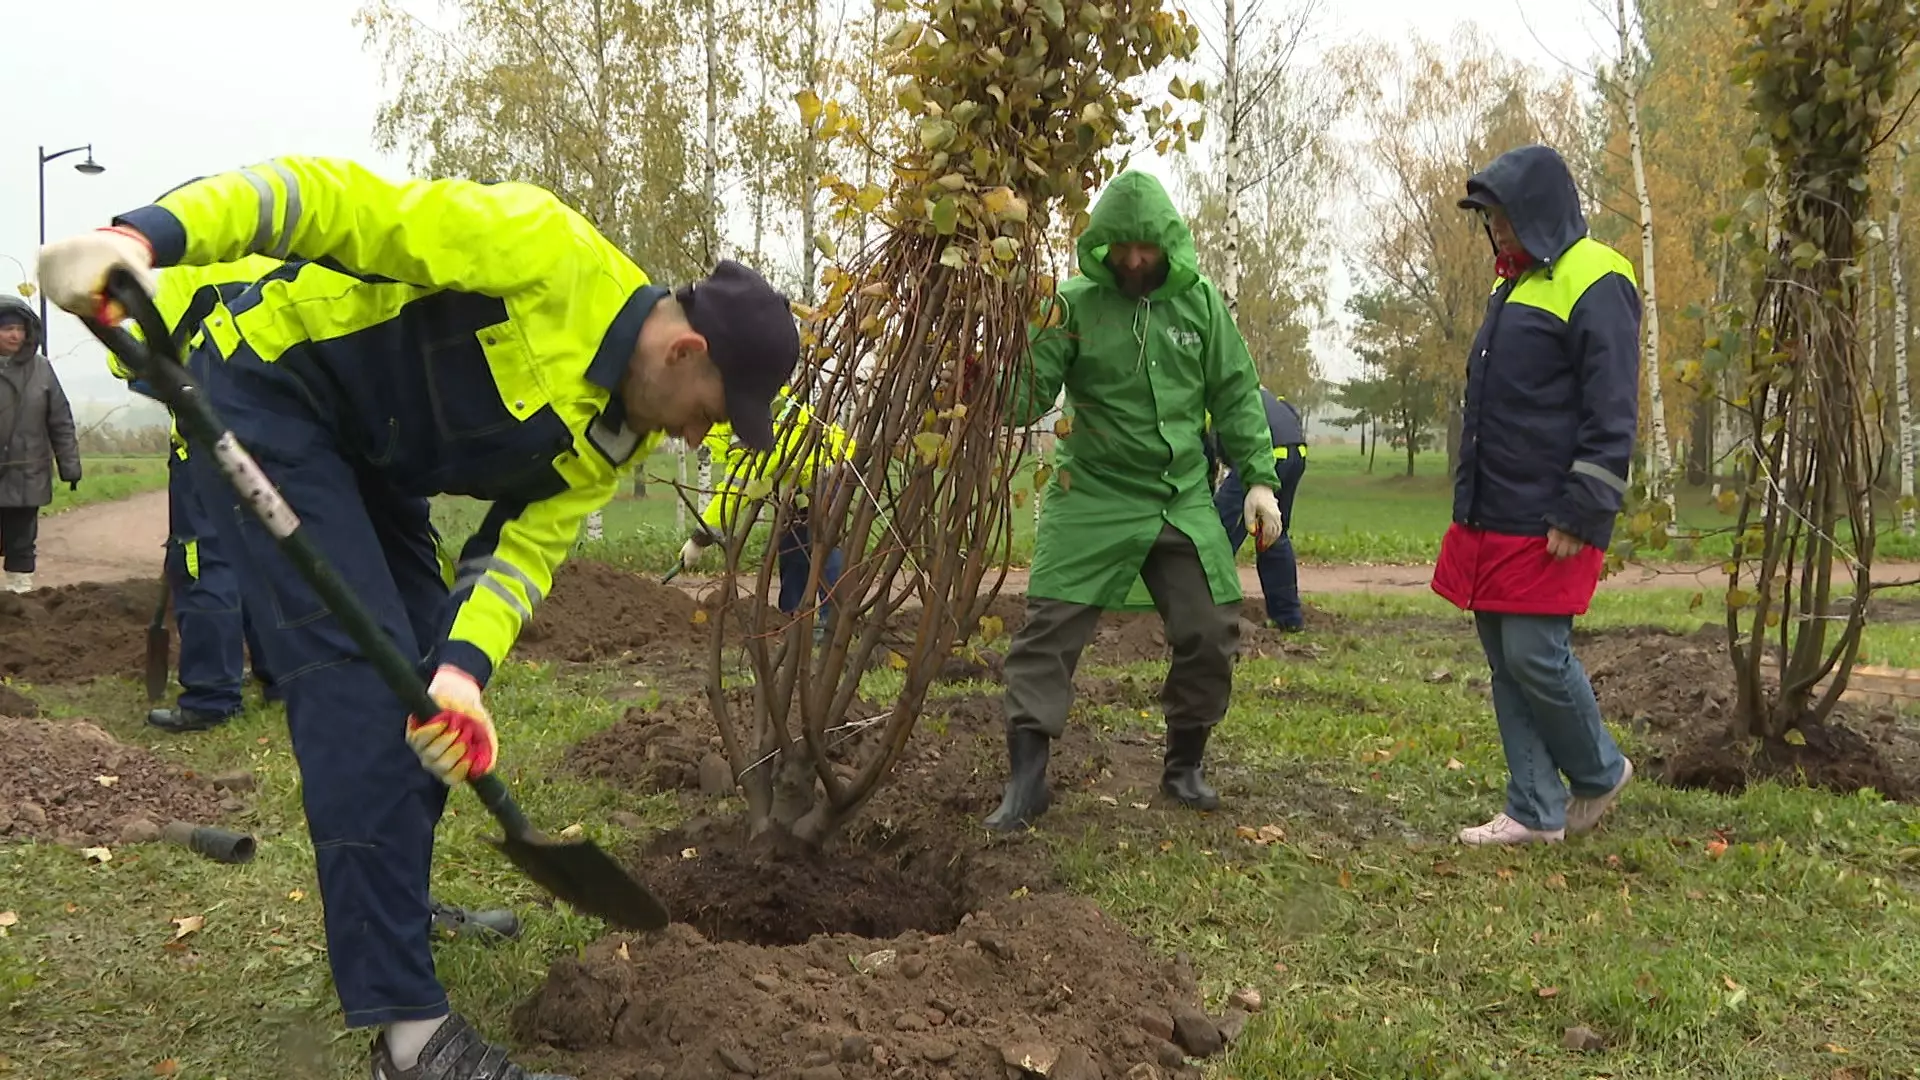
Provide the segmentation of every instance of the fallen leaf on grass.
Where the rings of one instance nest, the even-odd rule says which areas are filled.
[[[82,856],[95,863],[105,863],[112,860],[112,852],[107,847],[91,847],[81,849]]]
[[[116,775],[100,775],[93,778],[95,782],[104,787],[111,787],[118,783],[119,777]]]
[[[1841,1055],[1845,1055],[1851,1053],[1848,1049],[1830,1042],[1822,1045],[1821,1048],[1824,1052]]]
[[[1454,758],[1450,757],[1445,764],[1445,768],[1452,771],[1459,771],[1465,768],[1464,763]]]
[[[1235,832],[1237,837],[1259,846],[1265,846],[1275,843],[1283,842],[1285,837],[1284,831],[1279,825],[1267,824],[1256,829],[1245,825],[1236,826]]]
[[[157,1062],[153,1067],[154,1076],[169,1077],[175,1075],[178,1070],[178,1064],[175,1059],[169,1058]]]
[[[1689,889],[1685,894],[1687,898],[1692,901],[1703,901],[1705,898],[1705,894],[1698,890],[1693,890]]]
[[[299,902],[303,900],[306,895],[303,890],[295,889],[290,891],[287,895],[288,900],[295,902]]]
[[[1432,867],[1432,872],[1437,876],[1452,876],[1458,872],[1455,867],[1451,862],[1444,860],[1437,860]]]
[[[693,847],[683,848],[680,854],[682,858],[690,860],[696,858],[698,854],[697,848]]]
[[[1339,875],[1338,880],[1339,887],[1344,890],[1351,890],[1353,882],[1353,876],[1350,870],[1342,870]]]
[[[1135,802],[1130,804],[1132,808],[1138,811],[1144,811],[1149,809],[1149,804],[1144,802]]]
[[[1568,885],[1565,875],[1561,873],[1555,873],[1548,876],[1545,881],[1545,885],[1549,888],[1556,889],[1566,889]]]
[[[204,916],[194,915],[192,916],[180,917],[169,920],[177,927],[172,940],[178,941],[203,929],[205,922]]]
[[[1425,681],[1430,684],[1441,684],[1451,682],[1453,678],[1452,672],[1446,669],[1437,669],[1427,676]]]
[[[8,929],[18,924],[18,917],[16,912],[10,911],[0,912],[0,938],[7,937]]]
[[[1118,801],[1115,797],[1108,795],[1102,795],[1097,797],[1098,801],[1106,805],[1118,807]]]
[[[583,824],[579,823],[574,823],[562,829],[559,835],[564,839],[573,839],[582,836],[585,830]]]
[[[1496,876],[1505,881],[1513,880],[1516,875],[1516,871],[1510,867],[1502,867],[1496,870]]]
[[[1725,853],[1729,846],[1727,842],[1717,838],[1706,845],[1706,851],[1709,857],[1715,859],[1721,858]]]
[[[1558,987],[1554,986],[1546,986],[1540,988],[1536,991],[1537,995],[1542,998],[1551,998],[1557,996],[1560,992]]]

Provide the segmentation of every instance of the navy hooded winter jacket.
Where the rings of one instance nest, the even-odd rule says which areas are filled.
[[[1555,527],[1599,548],[1607,547],[1626,488],[1638,423],[1640,299],[1631,262],[1612,249],[1590,238],[1574,182],[1562,157],[1550,147],[1534,145],[1506,152],[1470,180],[1462,207],[1499,205],[1534,263],[1518,280],[1497,282],[1469,356],[1453,515],[1459,524],[1498,533],[1538,537]]]

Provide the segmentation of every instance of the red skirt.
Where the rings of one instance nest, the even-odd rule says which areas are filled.
[[[1489,532],[1453,523],[1445,535],[1431,584],[1433,591],[1463,610],[1505,614],[1554,615],[1585,615],[1604,569],[1605,551],[1588,545],[1572,557],[1557,560],[1548,552],[1546,538]]]

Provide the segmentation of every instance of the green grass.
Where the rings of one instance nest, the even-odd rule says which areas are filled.
[[[157,455],[86,455],[82,461],[83,476],[78,490],[70,490],[67,484],[54,480],[52,502],[43,512],[50,514],[92,504],[116,501],[147,492],[166,488],[167,464],[165,458]]]
[[[1095,808],[1100,828],[1046,833],[1064,877],[1161,949],[1189,952],[1211,1001],[1238,984],[1260,987],[1270,1005],[1213,1077],[1896,1077],[1920,1070],[1920,926],[1910,889],[1920,868],[1920,809],[1766,785],[1733,799],[1637,784],[1601,833],[1548,851],[1463,851],[1448,842],[1454,830],[1498,810],[1505,771],[1487,704],[1465,681],[1427,683],[1431,670],[1476,671],[1483,664],[1465,618],[1429,596],[1315,598],[1352,622],[1310,639],[1325,651],[1317,660],[1245,660],[1214,772],[1232,802],[1218,820],[1174,818],[1169,829],[1147,830]],[[169,1059],[180,1077],[352,1077],[363,1067],[364,1039],[338,1029],[293,764],[277,709],[256,706],[232,729],[180,740],[150,736],[138,722],[145,705],[134,685],[107,681],[84,690],[30,689],[53,712],[97,718],[118,736],[205,770],[248,766],[262,782],[248,827],[262,842],[254,864],[227,868],[163,846],[123,847],[103,866],[51,844],[0,844],[0,908],[18,915],[0,946],[0,1076],[144,1078]],[[603,842],[619,840],[608,813],[628,809],[651,826],[671,823],[674,800],[561,775],[556,766],[565,747],[646,699],[632,672],[555,671],[508,663],[491,691],[511,782],[546,829],[577,823]],[[511,901],[527,920],[525,940],[496,948],[454,941],[436,945],[441,972],[461,1008],[496,1034],[550,965],[596,937],[598,923],[548,906],[478,838],[492,830],[486,816],[464,792],[453,799],[436,854],[435,892],[455,902]],[[1698,626],[1686,590],[1600,595],[1589,625]],[[1561,1031],[1579,1023],[1604,1032],[1612,1046],[1594,1055],[1561,1049]],[[1262,848],[1227,838],[1230,824],[1284,826],[1286,842]],[[1917,646],[1904,626],[1872,627],[1871,649],[1906,654]],[[1087,721],[1113,727],[1158,724],[1133,710],[1090,708]],[[206,927],[170,949],[174,917],[204,915]],[[1085,672],[1159,677],[1156,664]],[[883,669],[865,691],[885,696],[899,680]],[[1734,842],[1718,859],[1706,850],[1719,829]]]

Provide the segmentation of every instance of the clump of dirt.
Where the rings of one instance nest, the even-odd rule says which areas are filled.
[[[140,676],[144,663],[144,633],[157,599],[157,583],[137,580],[107,584],[90,583],[39,590],[24,594],[0,593],[0,675],[34,684],[70,683],[102,676]]]
[[[157,838],[157,827],[175,819],[207,824],[222,815],[221,798],[211,784],[167,763],[143,749],[122,744],[101,728],[83,721],[54,722],[0,717],[0,744],[8,748],[0,757],[0,834],[20,838],[49,839],[78,846],[101,845]]]
[[[1708,625],[1688,635],[1642,627],[1577,634],[1576,651],[1587,669],[1604,717],[1629,727],[1654,749],[1651,756],[1636,767],[1672,786],[1733,793],[1766,778],[1850,794],[1868,787],[1896,801],[1920,797],[1920,738],[1892,713],[1879,713],[1864,725],[1850,708],[1836,709],[1826,724],[1801,726],[1796,742],[1760,740],[1731,733],[1737,696],[1723,628]]]
[[[39,715],[38,706],[34,701],[10,686],[0,685],[0,716],[19,718],[33,718]]]
[[[700,789],[700,763],[708,754],[719,752],[717,730],[704,698],[666,699],[656,706],[630,708],[620,721],[591,735],[570,747],[565,756],[566,767],[577,774],[624,785],[641,785],[656,791]]]
[[[517,1038],[554,1045],[583,1076],[704,1080],[737,1077],[933,1080],[1037,1074],[1068,1080],[1139,1075],[1198,1077],[1187,1059],[1217,1052],[1246,1022],[1243,1015],[1212,1019],[1200,1010],[1196,985],[1184,962],[1162,959],[1087,901],[1057,893],[973,895],[968,857],[962,850],[916,847],[909,838],[897,840],[901,855],[871,848],[816,857],[761,853],[737,847],[697,848],[692,858],[662,857],[701,866],[664,882],[669,893],[699,889],[693,910],[721,939],[680,922],[653,938],[609,937],[553,967],[544,986],[515,1012]],[[812,923],[838,910],[838,925]],[[716,903],[734,915],[713,916]]]

